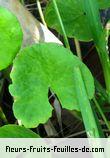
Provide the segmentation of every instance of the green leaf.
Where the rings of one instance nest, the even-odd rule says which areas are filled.
[[[100,9],[105,9],[110,7],[110,0],[97,0],[99,1],[99,5]]]
[[[68,37],[74,37],[80,40],[81,41],[88,41],[92,40],[91,31],[89,27],[88,28],[88,23],[86,18],[86,14],[85,16],[82,3],[82,0],[68,0],[66,3],[65,0],[56,0],[61,17],[63,22],[66,33]],[[45,19],[49,27],[55,29],[62,34],[60,26],[56,15],[52,1],[50,1],[47,6],[45,12]]]
[[[76,88],[76,95],[77,99],[80,109],[83,120],[85,127],[87,135],[90,138],[98,138],[100,136],[97,125],[96,121],[94,117],[93,111],[90,104],[87,94],[87,89],[86,91],[85,83],[83,81],[83,77],[81,72],[79,68],[77,67],[75,67],[74,70],[74,84],[78,86],[74,87]]]
[[[97,0],[83,0],[84,8],[88,21],[88,24],[91,30],[92,35],[94,42],[95,45],[100,59],[100,61],[102,65],[105,81],[107,93],[108,93],[108,97],[110,94],[110,63],[108,47],[107,45],[108,43],[106,39],[105,31],[104,30],[101,23],[99,11],[98,6]]]
[[[14,113],[17,119],[21,120],[22,124],[23,124],[27,127],[34,127],[38,125],[40,123],[45,123],[51,115],[52,110],[52,106],[50,104],[48,100],[48,91],[50,87],[51,91],[55,93],[60,101],[63,107],[71,110],[75,109],[76,110],[80,110],[79,107],[76,95],[76,89],[77,85],[75,84],[74,83],[74,67],[79,67],[80,70],[82,74],[86,89],[88,98],[90,99],[93,97],[94,93],[94,83],[93,78],[89,70],[79,59],[79,58],[74,55],[67,49],[63,47],[56,44],[49,43],[47,44],[42,43],[42,44],[33,45],[32,47],[28,47],[24,49],[19,53],[14,62],[13,68],[11,73],[12,83],[9,88],[11,93],[14,98],[14,105],[13,107]]]
[[[22,31],[19,23],[17,19],[11,12],[6,9],[2,7],[0,7],[0,70],[1,70],[5,68],[11,64],[14,58],[18,52],[21,46],[22,40]]]
[[[0,127],[0,138],[39,138],[39,136],[35,133],[30,130],[25,128],[26,127],[15,125],[6,125],[2,127]]]
[[[62,19],[67,36],[71,38],[75,37],[76,38],[81,41],[91,41],[92,39],[92,35],[91,30],[88,24],[88,20],[85,13],[83,6],[83,0],[66,0],[68,1],[62,0],[56,0],[60,14]],[[44,14],[45,12],[45,19],[47,23],[48,26],[56,30],[61,34],[62,34],[62,31],[58,21],[54,7],[52,1],[49,1],[49,2],[46,8]],[[110,6],[110,0],[98,0],[99,2],[100,8],[104,8]]]

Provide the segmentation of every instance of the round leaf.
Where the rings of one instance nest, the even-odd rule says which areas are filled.
[[[0,70],[1,70],[5,68],[11,64],[14,58],[18,52],[21,46],[22,40],[22,31],[19,23],[17,19],[11,12],[6,9],[2,7],[0,7]]]
[[[83,9],[82,0],[68,0],[66,3],[65,0],[56,0],[61,17],[63,22],[66,33],[68,37],[74,37],[80,40],[81,41],[88,41],[92,40],[92,37],[90,28],[89,28],[87,19]],[[45,19],[49,27],[55,29],[62,34],[61,28],[59,24],[58,18],[57,18],[56,14],[52,1],[50,1],[46,8],[45,13]]]
[[[39,136],[35,133],[30,130],[25,128],[26,127],[15,125],[6,125],[2,127],[0,127],[0,138],[39,138]]]
[[[81,0],[67,0],[65,3],[65,0],[56,0],[60,14],[62,19],[67,36],[71,38],[75,37],[76,38],[81,41],[91,41],[92,39],[92,35],[91,30],[88,24],[88,20],[85,13],[83,6],[83,1]],[[61,34],[62,34],[62,31],[57,17],[56,14],[52,1],[49,1],[49,2],[46,8],[44,14],[45,12],[45,19],[49,27],[50,27],[56,30]],[[98,0],[100,8],[104,8],[110,6],[110,0]]]
[[[41,43],[43,44],[33,45],[32,47],[28,47],[24,49],[19,53],[14,62],[13,68],[11,74],[12,81],[12,85],[10,85],[10,91],[12,95],[13,97],[14,95],[14,105],[13,107],[14,113],[17,119],[21,120],[22,124],[23,124],[27,127],[34,127],[38,125],[40,123],[45,123],[51,115],[52,110],[52,106],[50,104],[48,100],[48,93],[49,89],[56,94],[63,107],[71,110],[76,109],[74,110],[79,110],[79,108],[76,95],[76,84],[74,84],[74,67],[78,67],[81,71],[82,75],[85,85],[89,100],[93,97],[94,91],[94,84],[92,76],[90,72],[86,66],[80,61],[78,57],[74,56],[71,52],[63,47],[56,44],[49,43],[47,44]]]

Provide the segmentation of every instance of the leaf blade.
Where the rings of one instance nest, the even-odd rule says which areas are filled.
[[[35,133],[30,130],[25,128],[26,127],[15,125],[7,125],[0,127],[0,138],[39,138],[39,136]]]
[[[43,43],[41,44],[33,45],[32,47],[28,47],[22,50],[16,58],[14,62],[13,71],[12,69],[11,76],[13,84],[9,87],[11,93],[14,98],[14,104],[13,108],[15,116],[27,127],[34,127],[38,125],[39,123],[43,123],[47,121],[47,119],[51,116],[52,108],[48,100],[48,91],[50,87],[51,91],[55,93],[59,99],[61,103],[63,108],[66,108],[71,110],[75,109],[76,110],[80,110],[76,99],[75,86],[73,81],[74,77],[73,72],[73,68],[77,66],[80,68],[83,74],[84,79],[88,94],[88,98],[90,99],[93,97],[94,93],[94,82],[92,76],[90,72],[84,64],[75,56],[68,50],[63,47],[56,44],[49,43],[47,44]],[[88,76],[88,80],[86,79]]]
[[[18,52],[21,46],[22,40],[22,31],[19,23],[17,19],[11,12],[6,9],[2,7],[0,7],[0,70],[4,69],[5,68],[10,65]]]

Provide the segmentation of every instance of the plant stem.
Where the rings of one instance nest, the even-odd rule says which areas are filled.
[[[8,124],[8,122],[6,118],[4,113],[3,112],[1,108],[0,109],[0,119],[6,124]]]
[[[20,2],[23,4],[21,5],[25,5],[25,4],[24,0],[20,0]]]
[[[110,130],[110,126],[101,108],[100,107],[100,106],[95,97],[94,96],[93,100],[99,112],[105,123],[108,129]]]
[[[82,62],[82,58],[80,45],[79,41],[75,38],[74,40],[75,44],[76,50],[77,55]]]
[[[75,85],[78,85],[74,87],[76,88],[76,94],[78,102],[79,107],[81,112],[85,127],[87,135],[89,136],[87,137],[94,138],[98,138],[100,137],[100,133],[99,133],[96,121],[94,117],[94,114],[91,107],[88,97],[86,90],[85,85],[83,81],[83,77],[82,77],[80,69],[77,67],[78,68],[74,68],[74,75],[75,73],[74,81]]]
[[[108,43],[108,41],[110,30],[110,21],[108,21],[105,27],[106,33],[106,39]]]
[[[109,53],[107,48],[107,44],[106,35],[102,25],[100,17],[98,4],[97,0],[83,0],[84,8],[84,10],[86,14],[86,16],[88,20],[88,24],[91,30],[92,36],[93,39],[99,56],[102,66],[105,80],[106,87],[106,91],[107,91],[109,98],[110,96],[110,64]]]
[[[108,54],[108,52],[105,48],[105,50],[99,46],[96,45],[96,46],[99,56],[101,62],[104,75],[106,87],[106,90],[109,97],[110,97],[110,62]]]
[[[106,102],[108,102],[108,96],[105,89],[103,87],[100,83],[95,77],[94,80],[96,91],[97,92],[103,97]]]
[[[69,43],[68,40],[64,26],[60,15],[59,10],[57,5],[56,0],[52,0],[56,14],[61,28],[63,34],[65,46],[69,49],[70,49]]]
[[[47,27],[47,25],[45,21],[42,9],[41,5],[39,0],[36,0],[36,1],[38,8],[39,13],[43,24],[44,24],[45,27]]]
[[[84,131],[73,133],[75,134],[67,135],[66,138],[72,138],[86,133],[85,129]]]

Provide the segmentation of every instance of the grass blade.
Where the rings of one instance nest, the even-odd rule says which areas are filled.
[[[75,77],[74,81],[76,86],[76,92],[78,103],[80,107],[79,106],[82,115],[86,131],[87,134],[89,138],[99,138],[100,136],[97,125],[96,120],[95,120],[93,112],[88,98],[85,86],[83,80],[81,73],[79,68],[74,68]]]
[[[94,42],[97,49],[98,53],[102,66],[105,80],[106,86],[107,91],[110,97],[110,64],[109,55],[108,55],[109,53],[107,47],[107,43],[106,36],[105,32],[101,23],[99,12],[99,8],[98,5],[97,0],[83,0],[84,9],[88,19],[88,25],[90,26]]]

